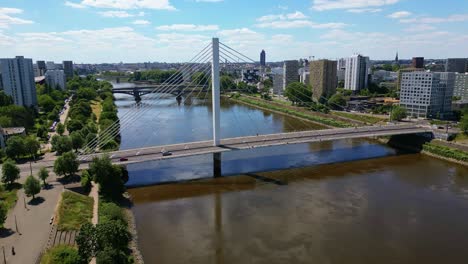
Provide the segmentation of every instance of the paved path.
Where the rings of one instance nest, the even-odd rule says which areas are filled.
[[[98,221],[98,216],[99,198],[99,186],[97,183],[93,182],[92,183],[92,188],[89,194],[89,196],[93,198],[94,199],[93,210],[92,224],[95,225],[97,225]],[[93,257],[90,262],[90,264],[95,264],[96,262],[96,258]]]
[[[57,202],[63,189],[63,185],[56,180],[55,174],[51,173],[47,181],[50,185],[49,189],[41,189],[41,192],[36,196],[38,201],[34,204],[27,204],[32,198],[25,197],[23,189],[18,191],[18,201],[13,209],[9,213],[4,227],[12,233],[7,233],[3,232],[0,241],[0,246],[5,246],[6,259],[8,264],[23,264],[34,263],[36,259],[47,243],[51,226],[50,220],[54,213]],[[21,175],[19,182],[23,182],[29,174],[28,170]],[[12,247],[14,247],[16,254],[12,256]],[[15,217],[18,228],[18,232],[16,232]],[[24,199],[26,200],[26,205],[27,209],[25,208]],[[4,259],[2,255],[0,259]]]

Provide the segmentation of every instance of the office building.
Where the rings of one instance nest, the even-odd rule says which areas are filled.
[[[282,95],[284,90],[283,89],[283,75],[281,74],[274,74],[272,79],[273,83],[272,93],[278,95]]]
[[[463,73],[467,72],[467,59],[465,58],[450,58],[446,60],[445,71],[448,72],[452,72]]]
[[[316,61],[312,61],[309,66],[310,70],[309,84],[311,85],[312,89],[312,96],[315,101],[319,101],[323,97],[328,97],[332,95],[336,92],[337,82],[337,61],[325,60],[318,60]]]
[[[454,92],[454,96],[460,97],[462,101],[468,101],[468,73],[456,73],[455,82]]]
[[[369,62],[369,58],[361,55],[354,55],[346,59],[345,84],[344,88],[351,91],[356,92],[362,89],[366,89],[368,86]]]
[[[346,59],[342,58],[341,58],[337,60],[337,75],[338,81],[344,81],[345,79],[346,61]]]
[[[397,76],[397,84],[396,86],[398,91],[401,90],[401,86],[402,76],[404,73],[411,72],[422,72],[425,70],[422,68],[404,68],[399,70]]]
[[[63,90],[65,89],[66,77],[63,70],[48,70],[45,75],[45,80],[47,85],[52,88],[55,89],[59,89]]]
[[[400,105],[406,109],[409,116],[417,118],[438,118],[442,119],[450,117],[452,113],[452,99],[455,82],[455,73],[441,72],[418,72],[407,72],[402,74],[400,97]]]
[[[38,76],[44,76],[46,71],[47,71],[47,69],[45,61],[36,61],[37,75]]]
[[[63,61],[63,68],[66,78],[73,78],[74,74],[73,63],[72,61]]]
[[[423,69],[424,67],[424,57],[413,57],[412,60],[411,68],[412,66],[412,68]]]
[[[260,54],[260,65],[263,67],[267,66],[266,65],[266,53],[263,49]]]
[[[299,80],[299,61],[295,60],[287,60],[289,61],[284,61],[283,68],[283,90],[285,90],[290,83],[298,82]]]
[[[30,106],[37,106],[37,97],[34,76],[32,59],[26,59],[22,56],[18,56],[15,58],[8,58],[0,59],[0,71],[2,75],[2,82],[5,93],[11,96],[15,104],[29,107]]]
[[[55,70],[56,68],[56,66],[54,62],[52,61],[47,61],[46,64],[46,69],[49,70]]]

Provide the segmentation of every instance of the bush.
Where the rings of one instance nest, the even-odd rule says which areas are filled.
[[[79,257],[77,249],[73,248],[74,247],[64,245],[60,245],[50,249],[46,252],[42,258],[40,263],[43,264],[77,264],[82,263],[81,258]]]
[[[102,222],[113,221],[117,221],[125,225],[127,225],[127,223],[125,215],[123,211],[119,206],[114,203],[105,203],[105,202],[100,204],[99,213],[99,221]]]
[[[457,160],[461,161],[468,162],[468,153],[460,150],[454,149],[447,147],[427,143],[423,145],[423,150],[440,156]]]
[[[80,181],[81,185],[86,193],[89,193],[91,189],[92,185],[91,183],[92,179],[88,171],[87,170],[83,170],[81,175],[81,179]]]
[[[0,228],[3,228],[3,225],[6,220],[7,216],[8,210],[6,203],[0,201]]]

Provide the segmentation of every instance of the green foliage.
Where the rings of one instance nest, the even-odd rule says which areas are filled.
[[[408,116],[407,115],[406,109],[400,106],[394,106],[391,113],[390,120],[393,121],[400,121]]]
[[[374,124],[385,120],[385,119],[373,116],[366,115],[356,114],[345,112],[333,112],[333,115],[335,115],[351,119],[363,122],[365,123]]]
[[[83,136],[79,133],[81,132],[74,131],[76,132],[72,132],[70,135],[71,140],[73,149],[77,150],[76,151],[83,146],[84,142]]]
[[[450,158],[461,161],[468,162],[468,153],[457,149],[453,149],[448,147],[437,145],[429,143],[427,143],[423,145],[423,150],[443,157]]]
[[[175,74],[179,74],[176,76],[172,77],[171,81],[172,80],[177,83],[181,83],[183,80],[182,76],[178,71],[174,70],[160,70],[155,70],[143,71],[135,72],[130,80],[139,81],[150,81],[159,84],[163,83],[169,79],[169,78]]]
[[[46,180],[49,176],[49,172],[48,171],[45,167],[41,167],[38,173],[38,178],[42,180],[43,181],[43,185],[46,186],[47,184],[46,185]]]
[[[23,186],[24,188],[25,193],[28,197],[31,196],[32,196],[34,200],[35,196],[35,195],[39,193],[41,188],[39,180],[37,180],[34,176],[30,175],[31,176],[28,176]]]
[[[16,166],[15,162],[9,159],[3,163],[2,168],[2,179],[1,179],[4,184],[11,185],[17,180],[19,179],[20,175],[20,169]]]
[[[120,222],[124,225],[127,225],[127,221],[125,215],[123,211],[119,206],[114,203],[110,202],[104,202],[100,204],[99,209],[99,221],[103,223],[105,222],[112,221],[116,221]]]
[[[68,191],[62,192],[62,200],[59,206],[58,213],[58,230],[79,230],[82,225],[91,221],[93,213],[93,205],[94,201],[92,197],[91,197]]]
[[[22,106],[11,105],[0,107],[0,117],[2,117],[0,120],[2,127],[24,127],[27,129],[34,128],[34,118],[35,114],[33,110]]]
[[[61,155],[63,153],[71,151],[73,149],[73,145],[72,140],[69,136],[60,136],[54,135],[52,138],[51,142],[52,146],[52,151],[56,151],[58,155]]]
[[[64,133],[65,131],[65,126],[61,123],[60,122],[57,126],[56,131],[61,137]]]
[[[226,75],[224,75],[220,77],[220,89],[223,90],[232,90],[236,89],[236,85],[231,77]]]
[[[72,176],[78,171],[79,163],[77,160],[77,156],[72,152],[66,152],[61,156],[56,159],[54,163],[54,169],[53,169],[56,174],[62,176]]]
[[[466,134],[468,134],[468,113],[465,113],[462,117],[460,121],[459,127],[462,132]]]
[[[13,104],[13,100],[11,96],[7,95],[3,90],[0,90],[0,107],[12,105]]]
[[[95,228],[91,223],[87,222],[82,225],[78,234],[75,240],[78,246],[78,253],[80,257],[84,262],[89,263],[89,262],[93,256],[95,256],[96,239],[96,235]]]
[[[295,104],[305,105],[311,102],[312,102],[312,89],[306,85],[299,82],[293,82],[287,86],[284,94],[289,100]]]
[[[122,194],[125,190],[123,179],[122,167],[116,165],[112,165],[110,158],[106,156],[101,157],[95,157],[91,163],[89,167],[89,172],[93,177],[95,182],[99,183],[100,187],[100,194],[106,199],[111,200],[117,200],[121,198]]]
[[[41,259],[41,264],[78,264],[83,263],[79,255],[77,250],[73,247],[65,245],[60,245],[47,250]]]
[[[207,83],[209,78],[205,73],[201,72],[197,72],[193,74],[192,75],[192,82],[196,84],[202,84]]]
[[[89,170],[83,170],[81,175],[81,179],[80,181],[81,185],[86,193],[89,193],[90,189],[91,191],[92,183],[91,185],[92,178],[88,171]]]
[[[3,228],[3,226],[5,222],[7,217],[8,209],[6,203],[0,201],[0,228]]]
[[[237,89],[247,93],[257,93],[257,87],[252,85],[250,85],[244,82],[239,82],[237,86]]]
[[[53,111],[56,105],[56,103],[49,94],[38,95],[38,104],[42,111],[47,112],[47,113]]]
[[[6,143],[6,147],[5,151],[7,156],[12,159],[16,159],[24,155],[25,155],[26,151],[25,141],[23,136],[13,136],[8,139]]]
[[[332,109],[339,110],[343,110],[343,109],[347,104],[346,100],[342,94],[341,93],[337,93],[330,97],[330,99],[328,100],[328,104]]]
[[[31,157],[32,158],[36,156],[38,151],[40,150],[40,143],[35,136],[29,136],[24,139],[25,153],[30,155]]]
[[[82,87],[78,89],[76,95],[78,100],[81,99],[92,100],[97,97],[97,91],[91,88],[86,88]]]

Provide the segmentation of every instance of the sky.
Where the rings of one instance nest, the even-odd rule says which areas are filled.
[[[267,52],[267,61],[278,61],[311,57],[335,59],[358,53],[368,56],[372,59],[394,59],[397,51],[401,60],[417,56],[429,58],[468,57],[468,0],[244,0],[0,0],[0,57],[12,57],[20,55],[37,60],[72,60],[76,63],[155,62],[187,62],[209,43],[212,37],[218,37],[221,42],[258,61],[261,49]]]

